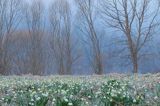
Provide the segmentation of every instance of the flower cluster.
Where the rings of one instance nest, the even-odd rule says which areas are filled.
[[[149,78],[147,80],[147,75],[140,77],[136,80],[133,80],[133,78],[128,76],[124,76],[123,74],[123,77],[116,75],[112,75],[114,76],[109,75],[108,77],[106,76],[86,76],[88,77],[81,76],[77,77],[69,76],[62,76],[64,77],[59,76],[49,77],[27,77],[29,76],[21,77],[14,76],[10,77],[0,77],[0,105],[3,105],[2,106],[6,104],[10,105],[23,106],[59,106],[113,106],[121,105],[125,106],[138,105],[158,105],[160,100],[160,89],[159,76],[156,76],[157,80]]]

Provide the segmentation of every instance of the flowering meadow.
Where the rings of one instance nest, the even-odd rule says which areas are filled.
[[[160,74],[150,74],[140,75],[135,78],[135,77],[129,75],[115,74],[108,74],[110,75],[98,76],[47,76],[43,77],[35,76],[0,76],[0,106],[160,106]]]

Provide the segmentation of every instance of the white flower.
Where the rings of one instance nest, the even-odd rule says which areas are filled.
[[[61,90],[61,94],[65,95],[66,93],[66,91],[65,90]]]
[[[74,104],[70,102],[70,103],[67,104],[70,106],[72,106]]]
[[[35,104],[30,102],[30,103],[28,104],[33,106]]]
[[[114,100],[110,99],[110,103],[111,102]]]
[[[88,96],[88,98],[91,98],[91,96]]]
[[[54,102],[57,100],[54,98],[51,100]]]
[[[122,89],[125,90],[125,86],[122,86]]]
[[[56,103],[52,101],[53,106],[54,104]]]
[[[43,93],[41,94],[45,97],[48,97],[48,93]]]
[[[31,95],[37,94],[36,93],[34,90]]]
[[[36,100],[38,101],[42,98],[39,97],[37,97]]]
[[[121,94],[120,90],[119,92],[118,90],[118,94]]]
[[[86,101],[85,103],[88,105],[89,103]]]
[[[68,102],[68,99],[66,98],[63,99],[65,100],[63,101]]]
[[[86,99],[82,98],[80,99],[83,101]]]
[[[147,101],[145,102],[148,104],[151,102]]]
[[[156,96],[153,98],[156,100],[159,98]]]
[[[134,104],[136,101],[136,99],[133,99]]]
[[[31,99],[31,101],[34,101],[34,99]]]
[[[70,98],[73,98],[73,95],[70,95]]]

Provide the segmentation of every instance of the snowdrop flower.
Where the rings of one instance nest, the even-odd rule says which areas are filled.
[[[34,101],[33,97],[31,100],[32,101]]]
[[[41,94],[45,97],[48,97],[48,93],[43,93]]]
[[[118,94],[121,94],[120,90],[119,92],[118,90]]]
[[[86,99],[82,98],[80,99],[83,101]]]
[[[136,101],[137,103],[136,99],[133,99],[134,104]]]
[[[51,100],[54,102],[57,100],[54,98]]]
[[[88,105],[89,104],[87,101],[84,103]]]
[[[73,98],[73,95],[70,95],[70,98]]]
[[[114,100],[110,99],[110,103],[111,102]]]
[[[147,101],[145,102],[148,104],[151,102]]]
[[[68,99],[66,98],[63,99],[65,100],[63,101],[68,102]]]
[[[74,104],[70,102],[69,104],[68,102],[68,106],[72,106]]]
[[[156,96],[153,98],[156,100],[159,98]]]
[[[39,97],[37,97],[36,100],[38,101],[42,98]]]
[[[123,98],[126,97],[126,94],[123,94]]]
[[[34,106],[34,103],[31,102],[28,104]]]
[[[61,94],[65,95],[66,93],[66,91],[65,90],[61,90]]]
[[[34,91],[30,94],[33,95],[37,93]]]
[[[52,105],[54,105],[56,103],[52,101]]]
[[[88,96],[88,98],[91,98],[91,96]]]

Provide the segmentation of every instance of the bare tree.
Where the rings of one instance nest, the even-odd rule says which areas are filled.
[[[54,57],[57,65],[59,75],[60,74],[72,74],[73,63],[78,59],[78,56],[74,57],[73,52],[73,43],[71,31],[72,27],[71,14],[71,10],[69,2],[65,0],[57,0],[53,2],[53,3],[50,7],[49,11],[50,17],[50,24],[52,40],[51,43],[52,48]]]
[[[91,44],[89,44],[92,50],[93,55],[92,55],[90,60],[91,60],[90,62],[92,67],[95,72],[95,74],[103,74],[104,69],[103,65],[102,52],[101,48],[100,39],[95,27],[95,19],[94,21],[95,13],[95,8],[96,10],[95,6],[96,2],[95,0],[75,0],[78,6],[79,12],[78,10],[78,14],[82,15],[82,16],[84,19],[82,23],[83,23],[84,27],[85,28],[80,28],[81,31],[85,33],[82,34],[85,34],[89,40],[88,40],[84,42],[88,42],[87,43],[91,41]]]
[[[8,54],[9,51],[8,50],[9,37],[15,32],[18,26],[21,21],[22,17],[22,10],[21,12],[22,4],[22,0],[0,0],[0,74],[9,74],[10,69],[10,65],[11,55]]]
[[[23,30],[21,31],[17,31],[11,39],[12,47],[13,48],[15,48],[11,51],[10,49],[10,52],[12,52],[11,55],[13,56],[12,61],[13,61],[12,66],[12,70],[14,70],[14,73],[13,74],[21,75],[24,74],[29,74],[30,72],[30,55],[29,57],[30,51],[30,36],[27,35],[26,33],[27,33],[25,29],[25,31]]]
[[[27,43],[30,43],[30,51],[29,55],[30,61],[30,73],[34,75],[42,75],[44,74],[44,70],[43,55],[42,40],[44,32],[44,7],[42,1],[38,0],[35,0],[30,3],[32,4],[26,4],[25,11],[25,21],[28,27],[28,31],[27,35],[30,36],[30,42]]]
[[[159,4],[157,4],[156,5],[155,0],[104,0],[101,2],[102,10],[102,15],[105,22],[111,27],[117,29],[124,34],[124,35],[126,39],[126,44],[128,47],[130,55],[129,56],[131,60],[133,67],[133,71],[134,73],[138,73],[138,60],[140,59],[141,55],[140,53],[142,48],[143,48],[150,39],[154,33],[156,29],[159,24],[156,19],[157,19],[159,12]],[[154,4],[155,5],[154,8],[150,7]]]

